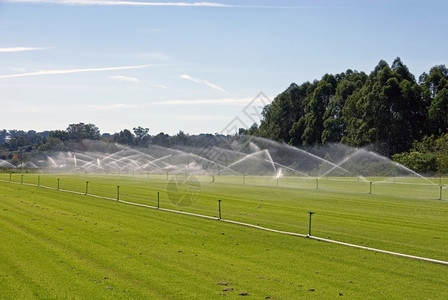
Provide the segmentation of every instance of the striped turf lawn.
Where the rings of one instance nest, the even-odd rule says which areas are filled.
[[[388,250],[448,261],[448,205],[446,201],[412,198],[411,194],[398,197],[323,190],[221,183],[201,182],[200,195],[192,205],[179,207],[170,202],[166,194],[167,183],[159,178],[80,175],[40,175],[40,184],[56,188],[58,177],[61,189],[79,191],[81,195],[25,185],[37,183],[37,175],[26,174],[21,185],[19,175],[15,175],[14,184],[0,181],[0,290],[2,299],[34,298],[47,299],[80,298],[111,299],[121,298],[138,299],[206,299],[239,298],[246,293],[252,299],[288,299],[305,297],[330,298],[344,296],[367,299],[390,298],[417,299],[444,299],[448,293],[446,285],[448,270],[445,266],[314,241],[308,239],[275,234],[216,221],[132,206],[83,194],[88,180],[88,193],[116,198],[116,185],[120,186],[120,199],[156,206],[157,191],[163,207],[217,216],[217,199],[222,200],[223,218],[308,234],[308,210],[314,210],[312,233],[317,236]]]

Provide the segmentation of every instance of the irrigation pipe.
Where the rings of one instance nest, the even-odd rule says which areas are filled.
[[[351,247],[356,248],[373,251],[392,255],[404,257],[413,259],[425,261],[439,264],[448,265],[448,262],[446,261],[439,260],[428,258],[411,255],[395,252],[384,250],[368,247],[352,244],[333,240],[317,237],[311,236],[307,236],[308,238],[320,241],[337,244]]]
[[[418,260],[444,265],[448,265],[448,261],[439,260],[417,256],[396,252],[352,244],[305,234],[301,234],[293,232],[283,231],[252,224],[230,220],[222,219],[215,217],[205,215],[182,211],[164,208],[122,200],[118,200],[114,198],[100,196],[91,194],[61,189],[45,186],[26,183],[12,182],[4,180],[0,180],[2,182],[13,183],[21,185],[34,186],[55,190],[81,195],[86,195],[92,197],[119,202],[125,204],[147,208],[168,212],[203,218],[212,220],[216,220],[227,223],[243,226],[275,233],[287,235],[307,238],[318,241],[330,243],[366,250],[402,257]]]

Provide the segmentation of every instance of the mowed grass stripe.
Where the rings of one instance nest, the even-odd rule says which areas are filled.
[[[303,233],[308,233],[308,210],[314,210],[316,214],[313,219],[313,231],[314,235],[350,243],[397,252],[443,260],[448,260],[448,206],[446,201],[412,198],[412,192],[405,190],[397,190],[404,196],[396,197],[380,195],[355,194],[322,190],[259,186],[236,184],[201,183],[201,197],[190,207],[181,207],[174,205],[166,198],[166,181],[156,180],[149,180],[145,177],[82,175],[45,175],[47,180],[55,182],[57,177],[66,182],[73,181],[73,185],[80,187],[89,179],[89,192],[99,185],[103,191],[109,189],[109,194],[103,196],[112,198],[116,197],[116,186],[120,184],[120,199],[153,206],[157,205],[156,196],[159,191],[162,207],[218,217],[217,200],[222,198],[223,214],[224,218],[281,230]]]
[[[378,251],[377,249],[365,246],[362,246],[344,243],[345,242],[340,242],[341,245],[351,245],[354,247],[358,247],[371,250],[387,253],[394,253],[397,255],[406,257],[411,258],[415,258],[420,259],[431,262],[439,262],[443,264],[447,264],[443,261],[436,260],[429,258],[415,257],[415,256],[403,254],[403,253],[392,252],[379,249]],[[229,220],[228,222],[236,224],[244,225],[266,230],[270,229],[254,225],[232,221]],[[121,202],[131,204],[140,205],[142,205],[137,203],[120,200]],[[319,240],[324,241],[328,240],[329,239],[320,238],[316,238]],[[205,217],[209,218],[213,218],[208,216],[200,215],[196,215],[199,216]],[[281,231],[277,231],[279,233],[283,233],[290,234],[287,232]],[[305,236],[302,234],[296,234],[294,235],[301,236]],[[179,212],[179,211],[172,210],[168,210],[168,211]],[[330,241],[338,243],[337,241]],[[86,187],[86,193],[87,191],[87,185]],[[153,208],[155,207],[153,206],[149,206]],[[272,231],[275,232],[275,230],[271,230]],[[67,190],[63,190],[61,191],[65,191]],[[78,193],[80,192],[76,192],[74,193]],[[101,197],[103,196],[99,196],[97,197]],[[110,199],[112,198],[107,198]],[[184,213],[186,212],[181,212]],[[193,215],[195,214],[190,214]]]
[[[0,283],[3,298],[10,299],[22,296],[47,299],[80,298],[113,299],[122,298],[177,299],[219,299],[223,293],[229,298],[240,298],[239,293],[247,293],[254,298],[270,297],[280,299],[308,297],[339,297],[339,293],[354,298],[372,299],[385,298],[421,298],[442,299],[448,292],[446,285],[447,267],[302,239],[275,234],[213,221],[124,205],[116,202],[31,187],[0,183],[0,236],[9,238],[12,242],[2,243],[3,264],[15,270],[1,268]],[[20,282],[22,274],[36,274],[18,289],[11,282]],[[27,240],[32,242],[36,251],[20,246]],[[217,282],[226,282],[228,286],[220,286]],[[13,258],[3,253],[15,253]],[[230,286],[234,290],[222,291]]]
[[[108,280],[103,280],[104,273],[108,275],[104,277],[113,277],[115,282],[120,278],[129,281],[138,287],[141,283],[138,279],[131,276],[128,268],[132,263],[131,257],[139,257],[134,253],[130,255],[130,250],[135,249],[134,245],[130,245],[124,240],[115,238],[111,235],[123,235],[122,231],[126,231],[126,228],[122,228],[121,224],[102,219],[100,223],[94,222],[89,215],[69,212],[65,208],[58,206],[54,210],[50,209],[51,213],[56,215],[57,222],[45,225],[52,229],[48,236],[34,237],[45,245],[49,246],[41,250],[46,255],[59,262],[59,258],[54,255],[54,251],[47,251],[50,249],[56,249],[63,253],[68,252],[67,255],[72,258],[76,257],[80,257],[84,267],[78,267],[82,271],[75,273],[78,277],[84,274],[88,275],[87,281],[96,286],[96,284],[106,284]],[[20,200],[20,206],[24,206],[19,210],[26,221],[14,220],[14,224],[24,224],[32,215],[31,222],[36,221],[40,214],[31,214],[28,210],[29,206],[36,208],[41,208],[35,202],[30,203]],[[167,268],[180,268],[181,266],[167,266],[161,260],[162,264],[154,269],[159,272],[163,272]],[[135,293],[130,296],[139,298],[145,296],[146,298],[153,293]],[[20,239],[28,240],[36,234],[22,234]],[[107,215],[107,208],[101,204],[101,215]],[[36,274],[40,278],[43,274],[32,268],[31,274]],[[85,229],[90,233],[90,239],[84,239],[86,234]],[[41,285],[51,279],[48,278],[42,278]],[[90,226],[85,223],[96,226],[95,229],[86,229]],[[58,201],[68,198],[60,195]],[[59,269],[53,269],[56,274],[60,274]],[[95,203],[89,203],[89,206],[96,207]],[[160,296],[154,288],[155,296]],[[110,234],[110,237],[104,236],[103,233]],[[110,260],[111,250],[114,258]],[[133,219],[137,216],[127,216]],[[12,211],[11,207],[5,211]],[[114,257],[115,252],[119,257]],[[169,295],[169,290],[164,294]],[[59,294],[54,296],[59,299]],[[183,270],[177,270],[181,274]],[[157,280],[157,276],[154,276],[154,280]],[[150,287],[146,282],[146,288]],[[112,290],[114,286],[108,286]],[[69,197],[70,201],[75,198]],[[76,291],[82,287],[75,288]],[[153,265],[147,268],[152,269]],[[110,294],[116,294],[111,291]]]
[[[22,217],[7,221],[7,217],[9,214],[5,213],[6,217],[1,219],[15,229],[13,236],[19,237],[16,240],[25,240],[24,245],[19,245],[20,252],[9,252],[16,256],[20,254],[19,258],[25,260],[22,265],[30,269],[24,278],[34,276],[27,281],[31,286],[35,285],[39,288],[46,287],[44,291],[53,290],[52,285],[55,281],[55,278],[51,278],[45,271],[50,270],[60,281],[62,264],[68,264],[64,270],[66,271],[70,269],[71,275],[76,271],[76,275],[73,279],[78,279],[87,276],[87,281],[92,283],[97,283],[101,281],[101,275],[95,274],[103,268],[107,267],[107,264],[98,264],[93,257],[100,257],[111,245],[98,243],[94,240],[84,240],[80,238],[80,235],[70,232],[70,228],[78,224],[73,224],[73,220],[62,220],[65,218],[71,218],[75,217],[78,222],[86,222],[77,215],[59,207],[55,210],[48,207],[42,208],[53,214],[50,218],[46,214],[35,210],[41,208],[36,202],[28,202],[21,200],[16,207],[10,207],[5,211],[16,211],[15,216]],[[42,230],[33,226],[26,226],[30,221],[50,229],[48,230]],[[74,290],[91,287],[91,285],[84,286],[85,282],[77,287],[76,282],[71,283]],[[27,261],[27,257],[33,257],[32,261]],[[53,295],[56,299],[62,295]],[[66,239],[68,234],[71,239]],[[77,265],[76,269],[71,266]],[[108,273],[107,270],[103,273]]]

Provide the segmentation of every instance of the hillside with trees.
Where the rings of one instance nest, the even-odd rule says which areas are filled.
[[[423,73],[417,81],[399,57],[390,66],[382,59],[370,74],[350,70],[336,75],[326,74],[319,80],[297,84],[293,83],[264,108],[261,125],[244,132],[297,146],[311,146],[329,143],[343,143],[353,147],[367,147],[388,157],[411,150],[415,143],[427,137],[433,136],[437,137],[446,133],[448,124],[448,69],[443,65],[435,66],[427,73]]]

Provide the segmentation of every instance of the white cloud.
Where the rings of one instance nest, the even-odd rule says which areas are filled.
[[[23,77],[37,76],[46,75],[57,75],[77,73],[86,72],[91,72],[110,71],[117,70],[138,69],[145,68],[154,66],[156,65],[140,65],[136,66],[130,66],[116,67],[94,68],[77,69],[59,70],[46,70],[34,72],[21,73],[17,74],[4,75],[0,75],[0,79]]]
[[[202,105],[206,104],[213,105],[230,105],[247,104],[254,99],[250,98],[222,98],[220,99],[213,99],[191,100],[169,100],[165,101],[151,102],[150,105]]]
[[[178,119],[188,121],[211,121],[224,120],[228,120],[229,118],[228,116],[224,116],[208,115],[179,115],[181,116],[176,115],[174,119]]]
[[[166,106],[181,105],[185,106],[194,105],[239,105],[241,106],[246,105],[252,101],[253,101],[253,98],[247,97],[243,98],[229,98],[213,99],[191,100],[171,100],[151,102],[136,104],[117,103],[111,104],[90,104],[82,107],[91,110],[111,110],[134,109],[139,109],[147,107],[156,106]]]
[[[195,78],[185,74],[178,76],[183,79],[189,80],[196,83],[205,85],[211,88],[219,91],[223,93],[228,95],[228,92],[226,91],[222,88],[214,84],[213,84],[206,80]]]
[[[108,76],[108,78],[109,78],[116,81],[122,82],[141,83],[145,83],[141,81],[138,78],[125,76],[119,75],[115,75],[113,76]],[[156,88],[159,88],[163,89],[168,90],[168,87],[164,85],[160,84],[153,84],[149,83],[149,86]]]
[[[129,1],[93,0],[6,0],[6,2],[19,3],[47,3],[51,4],[72,5],[92,5],[115,6],[169,6],[192,7],[232,7],[234,6],[221,3],[203,2],[145,2]]]
[[[134,77],[129,77],[120,75],[117,75],[113,76],[109,76],[109,78],[115,80],[115,81],[126,82],[139,83],[140,81],[139,79]]]
[[[140,108],[141,106],[142,105],[138,105],[119,103],[115,103],[117,104],[95,104],[87,105],[84,107],[90,110],[116,110],[129,109]]]
[[[2,108],[2,112],[5,114],[1,116],[5,118],[13,116],[19,113],[37,113],[56,112],[61,111],[66,109],[60,105],[36,104],[27,103],[27,105],[18,105],[16,101],[6,98],[8,99],[1,99],[0,102]]]
[[[169,61],[170,59],[171,58],[167,55],[163,53],[157,52],[153,52],[155,53],[138,53],[134,55],[133,56],[140,59],[152,60],[165,61]]]
[[[0,48],[0,53],[12,53],[17,52],[30,51],[43,50],[47,49],[51,49],[52,48],[27,47],[8,47],[6,48]]]
[[[203,81],[199,79],[193,78],[191,76],[184,74],[179,76],[180,78],[190,80],[197,83],[202,83]]]
[[[11,68],[12,71],[20,73],[25,73],[26,71],[26,69],[25,68],[17,67],[15,68]]]
[[[168,90],[168,87],[164,85],[160,84],[151,84],[152,87],[161,88],[167,90]]]

